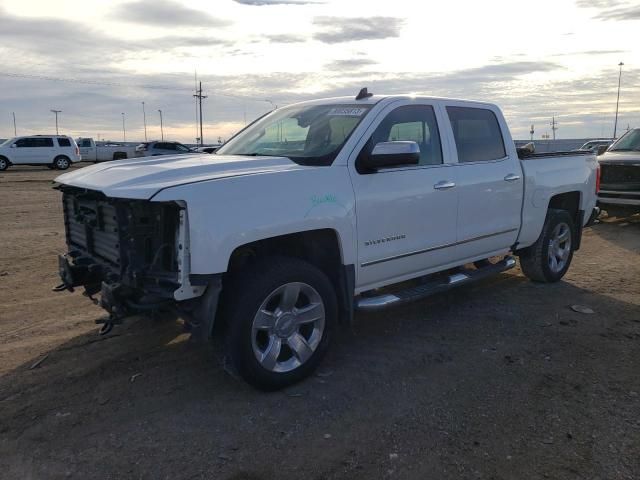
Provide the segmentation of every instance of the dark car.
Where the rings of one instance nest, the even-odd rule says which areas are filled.
[[[152,141],[150,142],[144,142],[136,147],[136,151],[141,153],[145,156],[174,155],[196,153],[188,147],[178,142],[160,141]]]

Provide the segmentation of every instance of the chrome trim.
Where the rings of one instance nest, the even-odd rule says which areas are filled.
[[[467,275],[460,273],[455,273],[457,274],[450,275],[448,282],[450,284],[454,284],[468,279],[469,278]]]
[[[518,228],[513,228],[507,230],[470,238],[461,241],[427,248],[411,252],[409,252],[379,259],[361,263],[360,266],[365,267],[389,261],[430,252],[433,251],[468,243],[475,241],[513,232],[518,231]]]
[[[457,185],[453,182],[444,180],[437,183],[433,186],[434,189],[439,190],[445,190],[450,189],[455,187]]]
[[[373,297],[368,297],[362,298],[358,300],[358,308],[365,310],[369,309],[372,310],[376,309],[380,309],[398,302],[400,301],[400,298],[395,295],[389,294]]]

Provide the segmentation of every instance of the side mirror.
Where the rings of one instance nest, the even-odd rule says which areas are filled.
[[[17,144],[13,143],[15,144],[10,145],[10,148],[17,148]]]
[[[599,145],[597,148],[596,155],[599,156],[603,154],[607,151],[609,147],[606,145]]]
[[[410,165],[418,165],[420,157],[420,149],[418,143],[411,141],[393,141],[389,142],[381,142],[376,144],[371,154],[363,158],[360,166],[369,171],[376,171],[381,168],[396,167]]]

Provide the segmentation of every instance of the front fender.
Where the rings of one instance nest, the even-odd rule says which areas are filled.
[[[320,229],[330,229],[335,231],[339,241],[343,264],[355,263],[355,208],[353,191],[346,167],[332,166],[300,170],[255,174],[201,182],[174,187],[163,190],[153,197],[153,201],[170,201],[180,200],[186,202],[189,219],[191,274],[214,274],[226,271],[232,252],[240,246],[253,242],[282,235]]]

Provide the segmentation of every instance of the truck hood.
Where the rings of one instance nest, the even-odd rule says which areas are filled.
[[[620,151],[618,152],[614,151],[612,152],[607,152],[602,155],[598,157],[598,161],[603,164],[635,164],[640,165],[640,151]]]
[[[285,157],[198,154],[194,155],[161,156],[106,162],[83,168],[58,176],[54,181],[60,184],[99,191],[110,197],[144,199],[149,199],[162,189],[192,183],[241,176],[314,168],[299,165]]]

